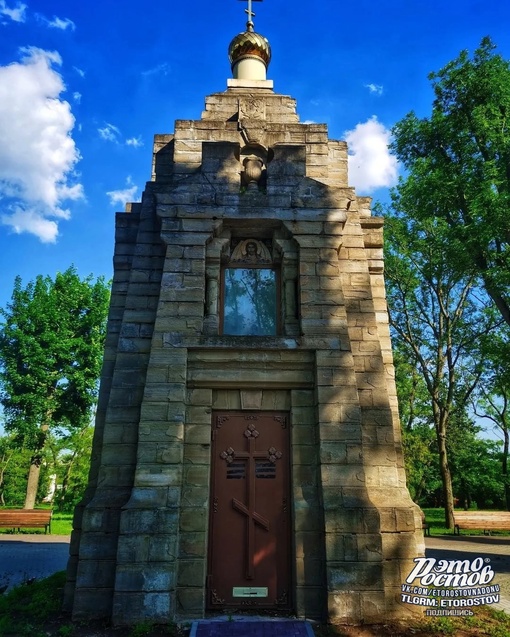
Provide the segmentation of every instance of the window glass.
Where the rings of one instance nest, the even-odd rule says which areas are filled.
[[[223,334],[230,335],[270,336],[277,334],[277,289],[276,272],[268,268],[225,268],[224,273],[224,291]]]

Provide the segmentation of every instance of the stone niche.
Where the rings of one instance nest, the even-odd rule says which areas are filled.
[[[287,488],[283,507],[288,528],[288,559],[285,590],[268,599],[269,585],[246,587],[261,600],[239,599],[239,607],[259,613],[278,611],[335,622],[376,622],[410,612],[400,601],[400,587],[424,549],[420,513],[406,490],[383,275],[382,219],[371,216],[369,198],[358,197],[347,181],[347,148],[345,142],[329,140],[326,125],[299,123],[293,99],[266,88],[234,88],[209,96],[200,121],[176,121],[174,134],[155,136],[152,180],[147,183],[141,202],[117,215],[113,287],[89,487],[75,514],[65,602],[75,618],[109,617],[115,625],[197,618],[234,606],[210,584],[217,543],[214,537],[213,467],[236,459],[236,450],[214,453],[215,428],[231,418],[253,420],[244,444],[252,443],[259,416],[274,414],[274,423],[285,423]],[[255,475],[269,479],[284,466],[281,449],[269,454]],[[256,542],[262,523],[250,509]],[[234,586],[232,596],[243,595],[244,588]]]

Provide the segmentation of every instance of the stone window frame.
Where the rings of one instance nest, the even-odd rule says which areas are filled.
[[[260,241],[272,241],[272,266],[278,271],[277,282],[277,335],[271,338],[295,337],[300,336],[299,303],[299,285],[298,248],[297,243],[286,235],[283,226],[268,228],[263,232],[243,231],[242,227],[231,226],[220,230],[219,234],[211,238],[206,245],[205,293],[203,333],[206,336],[222,336],[221,316],[223,300],[223,284],[224,270],[230,262],[232,239],[239,241],[253,239]],[[235,336],[225,335],[225,338],[270,338],[257,336]],[[258,267],[268,267],[267,263]]]
[[[229,251],[230,255],[224,257],[221,264],[220,275],[219,308],[219,334],[223,336],[230,336],[224,333],[225,289],[225,279],[226,271],[230,269],[245,269],[272,270],[275,274],[275,292],[276,298],[275,317],[275,334],[255,335],[246,334],[241,336],[251,337],[282,336],[282,305],[281,282],[281,259],[275,258],[272,239],[262,239],[249,236],[232,238]],[[266,248],[265,256],[268,258],[253,262],[243,260],[235,259],[236,251],[245,243],[247,247],[251,242],[261,244]],[[270,242],[271,250],[266,244]]]

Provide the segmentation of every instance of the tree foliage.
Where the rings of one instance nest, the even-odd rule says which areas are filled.
[[[53,469],[57,479],[57,487],[54,497],[54,502],[57,508],[62,511],[73,511],[75,507],[81,500],[87,486],[94,429],[90,424],[82,429],[74,430],[64,437],[56,438],[52,440]]]
[[[479,277],[504,320],[510,324],[510,64],[494,51],[495,47],[489,38],[484,38],[472,57],[465,51],[441,70],[430,75],[435,95],[431,116],[419,119],[412,111],[393,128],[394,142],[392,147],[408,173],[393,194],[394,208],[409,217],[423,221],[432,219],[442,224],[445,240],[443,247],[444,258],[458,274]]]
[[[486,509],[503,508],[505,504],[504,483],[501,461],[501,442],[479,437],[480,430],[471,422],[456,423],[452,422],[449,429],[448,441],[448,459],[451,471],[455,507]],[[423,507],[436,507],[444,505],[437,439],[434,428],[417,422],[410,430],[403,431],[403,438],[407,483],[412,499]]]
[[[483,382],[477,395],[473,401],[473,411],[480,418],[492,424],[493,430],[502,440],[501,461],[502,481],[505,494],[505,501],[506,507],[510,512],[510,367],[507,355],[510,341],[510,330],[503,328],[482,343],[485,365]]]
[[[438,506],[441,501],[442,484],[439,466],[439,460],[436,435],[433,427],[421,423],[403,431],[403,444],[407,484],[411,496],[414,501],[422,506]]]
[[[72,511],[81,499],[87,486],[94,427],[88,425],[82,429],[73,430],[66,435],[55,436],[48,432],[45,446],[41,452],[41,469],[36,502],[51,504],[60,511]],[[29,449],[20,447],[11,433],[0,436],[0,506],[15,507],[23,507],[26,497],[27,476],[33,452]]]
[[[450,434],[448,444],[454,491],[458,505],[464,508],[471,508],[475,506],[479,509],[505,508],[504,483],[502,477],[502,469],[500,460],[501,446],[497,441],[479,438],[480,428],[470,420],[451,422]]]
[[[510,319],[510,64],[500,56],[489,38],[484,38],[472,56],[466,51],[430,77],[435,96],[430,117],[419,117],[412,111],[394,127],[392,148],[406,172],[392,192],[392,217],[388,224],[394,251],[389,260],[391,321],[394,337],[401,340],[400,348],[415,362],[430,397],[444,489],[453,474],[453,486],[464,500],[470,499],[473,489],[468,477],[477,464],[467,451],[468,462],[455,442],[464,439],[465,446],[476,449],[478,438],[472,434],[472,409],[490,418],[500,426],[506,441],[502,451],[499,489],[508,482],[508,430],[505,398],[508,394],[510,370],[508,328]],[[408,397],[419,396],[417,378],[408,375],[398,388],[415,434],[416,419]],[[451,496],[445,492],[446,508],[451,508]],[[492,449],[491,464],[499,453]],[[438,345],[432,352],[429,345],[434,342]]]
[[[6,506],[15,507],[22,506],[24,502],[26,491],[27,474],[31,456],[30,450],[21,448],[14,441],[12,436],[5,435],[0,438],[0,506]]]
[[[101,277],[94,282],[91,276],[82,280],[72,266],[63,273],[57,273],[55,278],[39,276],[25,287],[19,277],[15,280],[11,301],[0,313],[3,320],[0,326],[0,401],[3,405],[6,431],[14,434],[19,445],[31,450],[31,472],[35,477],[35,484],[30,485],[30,473],[25,506],[32,507],[37,487],[37,476],[48,434],[81,429],[88,424],[96,397],[105,335],[109,288]]]
[[[451,423],[465,418],[470,399],[482,375],[483,365],[477,342],[494,328],[495,322],[490,312],[484,310],[482,299],[475,294],[474,277],[459,275],[444,257],[444,246],[447,241],[444,224],[435,220],[416,220],[396,214],[388,216],[386,223],[386,276],[390,324],[397,352],[397,382],[400,387],[400,400],[407,412],[404,422],[409,433],[414,424],[433,425],[435,431],[447,526],[453,527],[454,497],[448,445]],[[404,363],[404,371],[398,369]]]

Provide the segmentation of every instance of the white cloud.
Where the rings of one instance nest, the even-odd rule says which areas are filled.
[[[73,66],[73,68],[78,75],[83,78],[84,76],[85,78],[85,71],[75,66]]]
[[[388,144],[392,133],[374,116],[364,123],[360,123],[352,130],[346,132],[345,136],[349,149],[348,163],[349,167],[349,182],[362,193],[369,193],[377,188],[394,186],[398,177],[398,163],[396,157],[389,152]]]
[[[139,136],[138,138],[134,138],[126,139],[126,145],[131,146],[138,148],[143,146],[143,142]]]
[[[50,28],[55,28],[63,30],[72,29],[70,30],[75,30],[76,26],[74,22],[67,18],[62,19],[54,16],[52,20],[44,18],[45,21]]]
[[[166,63],[162,63],[157,66],[142,72],[142,76],[146,77],[154,75],[160,75],[167,76],[171,70],[170,64]]]
[[[100,137],[108,142],[113,142],[117,144],[119,143],[120,130],[112,124],[105,123],[104,128],[98,128],[97,131]]]
[[[0,197],[4,198],[4,212],[0,219],[0,223],[9,226],[17,233],[30,232],[45,242],[54,242],[58,235],[58,224],[54,219],[69,219],[69,211],[62,209],[62,201],[84,198],[82,185],[75,182],[73,170],[80,157],[71,134],[75,122],[69,103],[60,99],[60,95],[65,89],[62,77],[52,66],[61,64],[59,53],[33,48],[21,49],[22,60],[0,68]]]
[[[97,129],[100,137],[104,140],[110,142],[117,144],[123,144],[136,148],[143,147],[143,142],[141,137],[134,137],[123,140],[122,133],[118,127],[110,123],[105,123],[104,127]]]
[[[124,189],[109,191],[106,193],[110,200],[110,204],[113,206],[120,204],[123,208],[126,204],[126,203],[134,201],[138,188],[137,186],[133,184],[131,176],[128,176],[126,182],[128,186]]]
[[[77,92],[73,92],[73,98],[76,103],[81,103],[82,94],[76,91]]]
[[[0,16],[5,16],[9,17],[12,21],[19,22],[25,22],[25,13],[28,5],[18,2],[17,1],[14,8],[8,8],[5,0],[0,0]]]
[[[70,186],[63,184],[60,188],[61,199],[66,199],[77,200],[83,198],[83,188],[81,184],[75,184],[72,186]],[[66,214],[63,218],[68,218],[66,210]]]
[[[13,231],[19,234],[26,232],[34,234],[44,243],[53,243],[58,233],[58,227],[57,223],[41,216],[38,212],[31,209],[23,209],[15,207],[11,215],[1,215],[2,223],[11,227]]]
[[[378,96],[382,95],[384,91],[384,87],[382,85],[378,85],[373,83],[368,83],[370,84],[365,84],[364,87],[369,89],[369,92]]]
[[[1,215],[0,220],[6,225],[10,227],[15,233],[19,234],[26,232],[36,235],[42,243],[54,243],[58,234],[58,223],[41,215],[39,210],[35,208],[24,208],[13,206],[11,215]],[[56,215],[62,218],[69,218],[69,215],[62,211],[63,215]]]
[[[97,130],[101,138],[107,141],[118,143],[118,138],[120,135],[120,130],[115,126],[106,122],[104,127]]]

